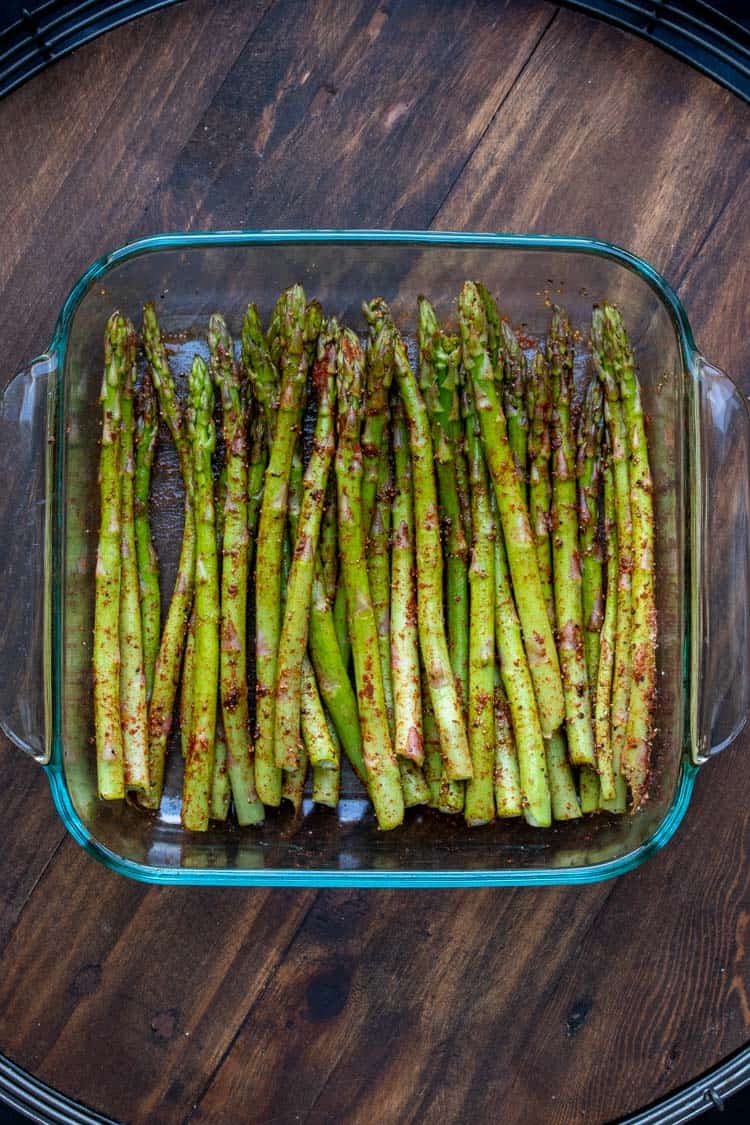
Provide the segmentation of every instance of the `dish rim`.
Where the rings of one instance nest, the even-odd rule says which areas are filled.
[[[651,836],[625,855],[596,864],[575,867],[461,871],[399,871],[306,869],[242,869],[190,868],[144,864],[125,858],[94,839],[74,806],[65,778],[61,729],[63,636],[61,627],[62,511],[56,513],[52,565],[52,620],[54,624],[50,669],[53,689],[51,755],[44,767],[49,781],[54,804],[69,834],[92,856],[109,869],[140,882],[159,885],[329,887],[443,887],[584,885],[611,879],[638,867],[672,840],[689,806],[699,767],[691,761],[690,748],[694,735],[690,703],[690,676],[683,675],[683,707],[685,718],[680,774],[670,806]],[[676,333],[684,370],[693,385],[699,377],[702,356],[696,347],[687,313],[679,297],[662,275],[644,259],[608,241],[563,235],[362,229],[262,229],[168,233],[149,236],[126,244],[96,259],[71,288],[58,317],[48,354],[55,357],[59,371],[63,371],[69,333],[77,309],[91,285],[114,267],[148,252],[206,247],[325,243],[475,246],[532,251],[567,251],[607,258],[635,272],[655,291],[670,312]],[[55,439],[55,481],[61,480],[64,421],[61,396],[56,396]],[[685,638],[690,653],[690,614]]]

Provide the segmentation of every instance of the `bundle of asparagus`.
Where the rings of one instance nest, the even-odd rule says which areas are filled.
[[[137,335],[130,321],[115,312],[106,325],[93,665],[99,796],[115,800],[131,793],[143,809],[159,809],[177,692],[183,756],[182,826],[199,832],[233,812],[240,825],[257,825],[285,799],[299,812],[309,771],[314,803],[338,803],[343,752],[369,796],[380,828],[396,829],[410,806],[425,805],[477,825],[519,815],[538,828],[593,812],[624,813],[647,799],[656,678],[653,497],[644,416],[632,349],[619,310],[607,303],[592,311],[592,376],[579,402],[573,378],[574,337],[565,311],[555,307],[546,341],[534,346],[516,336],[485,286],[466,281],[458,298],[458,333],[447,331],[427,298],[419,297],[418,371],[384,299],[365,303],[366,339],[324,314],[298,284],[281,293],[265,332],[254,304],[248,305],[237,349],[221,314],[207,325],[208,363],[197,353],[190,369],[186,406],[181,405],[153,304],[144,307],[141,339],[147,364],[136,389]],[[158,563],[149,522],[150,479],[157,441],[157,408],[178,454],[185,495],[182,547],[168,612],[162,623]],[[301,438],[308,408],[315,421],[309,450]],[[248,608],[254,598],[254,632],[248,630]]]

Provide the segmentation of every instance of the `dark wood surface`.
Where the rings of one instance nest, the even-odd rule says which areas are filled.
[[[0,1051],[71,1096],[127,1122],[543,1122],[608,1121],[651,1102],[710,1068],[750,1038],[750,748],[747,737],[701,773],[687,821],[664,852],[619,881],[578,889],[454,891],[151,890],[105,871],[75,846],[57,820],[42,771],[4,742],[0,749]],[[42,74],[0,103],[0,333],[5,377],[44,348],[69,286],[95,256],[136,236],[167,229],[356,226],[567,232],[611,239],[649,258],[678,288],[704,351],[750,387],[750,112],[742,102],[664,53],[603,24],[535,0],[301,4],[292,0],[189,0],[107,35]]]

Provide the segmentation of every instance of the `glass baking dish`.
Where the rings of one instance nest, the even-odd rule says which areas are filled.
[[[601,880],[634,868],[668,842],[688,808],[698,767],[732,741],[745,724],[750,706],[748,591],[750,550],[750,431],[746,401],[729,378],[699,355],[682,304],[649,264],[611,245],[576,238],[418,232],[265,231],[159,236],[128,245],[92,265],[67,297],[49,349],[7,385],[0,412],[0,456],[6,488],[0,503],[0,565],[4,630],[0,645],[0,724],[9,738],[43,764],[60,817],[76,840],[109,868],[147,882],[215,885],[418,886],[569,884]],[[659,638],[657,730],[650,801],[635,817],[596,816],[539,831],[509,820],[475,830],[425,810],[411,810],[401,830],[381,834],[353,774],[345,773],[339,810],[321,809],[306,799],[301,818],[288,808],[271,812],[261,830],[216,824],[204,835],[185,833],[179,824],[180,754],[172,752],[161,813],[147,816],[126,802],[108,804],[97,799],[90,669],[98,495],[96,477],[103,325],[114,307],[139,322],[143,301],[156,299],[164,329],[182,339],[174,359],[179,379],[211,312],[221,308],[236,333],[248,298],[267,316],[279,291],[294,281],[355,327],[362,327],[360,302],[378,294],[387,298],[403,331],[413,336],[417,294],[427,292],[444,318],[454,318],[456,294],[466,277],[482,279],[499,297],[502,312],[532,337],[545,335],[551,299],[564,303],[581,334],[577,370],[585,377],[591,304],[606,298],[620,305],[633,339],[643,387],[655,488]],[[163,440],[154,481],[154,523],[165,597],[170,594],[182,516],[172,447]]]

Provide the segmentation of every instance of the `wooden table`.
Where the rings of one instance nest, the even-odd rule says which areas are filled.
[[[64,835],[40,770],[5,743],[0,754],[0,1050],[50,1084],[96,1109],[130,1122],[534,1122],[606,1121],[656,1100],[727,1057],[750,1037],[750,748],[747,737],[702,772],[687,820],[673,843],[645,867],[614,882],[578,889],[455,891],[152,890],[107,872]],[[0,104],[0,333],[6,377],[44,347],[68,287],[97,255],[135,237],[168,229],[260,227],[400,227],[576,233],[613,240],[649,258],[679,290],[705,353],[750,386],[750,140],[748,107],[680,62],[624,33],[539,0],[304,4],[286,0],[188,0],[98,40],[40,75]]]

